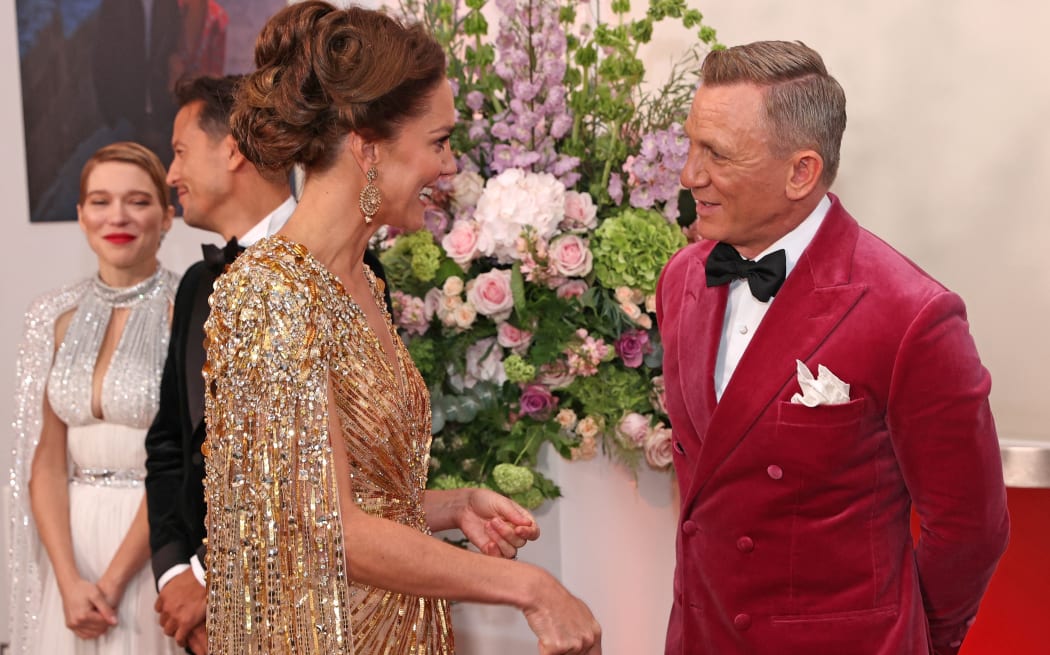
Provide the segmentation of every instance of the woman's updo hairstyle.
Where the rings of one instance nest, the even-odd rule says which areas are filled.
[[[423,112],[427,94],[446,76],[446,63],[443,49],[421,25],[406,26],[381,12],[355,7],[340,10],[326,2],[312,0],[285,7],[268,21],[257,40],[255,54],[256,71],[246,77],[238,90],[229,125],[242,153],[262,170],[284,169],[298,162],[308,170],[321,170],[331,165],[338,149],[350,130],[370,139],[384,140],[395,137],[401,124]]]

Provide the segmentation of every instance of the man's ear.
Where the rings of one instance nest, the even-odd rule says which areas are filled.
[[[824,167],[823,157],[814,150],[801,150],[793,154],[790,161],[791,167],[786,183],[785,191],[788,198],[793,201],[802,199],[810,195],[820,182]]]
[[[223,139],[222,144],[223,152],[227,159],[227,169],[231,172],[235,171],[244,165],[249,163],[240,150],[235,139],[231,134],[227,134]]]

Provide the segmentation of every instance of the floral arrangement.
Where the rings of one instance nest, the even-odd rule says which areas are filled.
[[[534,470],[539,446],[550,442],[565,458],[588,459],[601,450],[626,463],[667,469],[671,461],[670,431],[663,402],[660,341],[654,323],[654,292],[661,267],[687,241],[682,228],[696,217],[691,199],[683,202],[678,177],[689,147],[680,124],[696,86],[701,48],[716,47],[715,34],[683,0],[652,0],[644,18],[629,21],[627,0],[612,2],[616,26],[576,14],[591,5],[543,0],[494,0],[500,23],[494,37],[489,35],[486,0],[406,0],[401,10],[426,24],[447,49],[460,119],[450,143],[459,156],[460,172],[430,197],[425,217],[428,229],[413,234],[386,234],[378,244],[391,286],[395,321],[431,392],[433,419],[431,487],[439,488],[490,485],[531,508],[558,495],[557,485]],[[644,71],[637,49],[652,38],[655,25],[668,17],[697,30],[699,40],[672,71],[669,82],[649,93],[642,90]]]

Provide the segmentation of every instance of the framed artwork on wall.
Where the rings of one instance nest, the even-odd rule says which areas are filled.
[[[80,168],[89,156],[102,145],[119,140],[135,140],[154,150],[166,165],[171,161],[170,134],[175,111],[172,89],[181,77],[202,74],[217,75],[250,71],[255,38],[267,19],[286,4],[286,0],[16,0],[16,8],[31,223],[75,220]]]

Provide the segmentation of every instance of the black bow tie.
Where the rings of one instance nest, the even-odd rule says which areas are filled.
[[[730,244],[719,242],[708,256],[705,267],[707,287],[726,284],[735,279],[746,278],[752,295],[761,302],[766,302],[775,295],[785,280],[786,272],[786,255],[783,249],[768,254],[757,261],[745,260]]]
[[[232,238],[221,248],[212,244],[202,244],[203,257],[209,269],[213,271],[216,275],[221,275],[225,270],[226,266],[234,261],[246,248],[238,244],[236,237]]]

